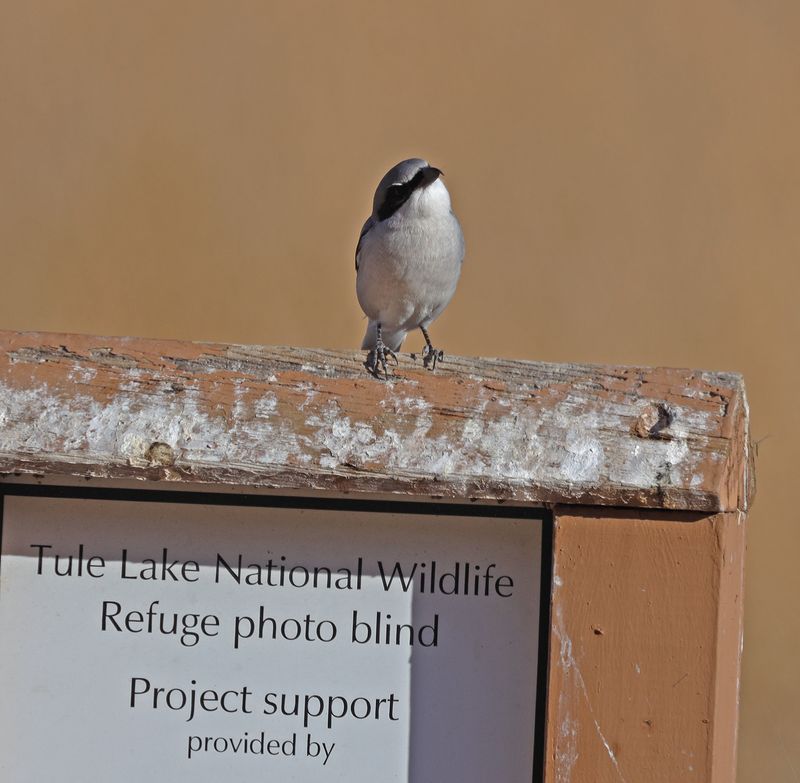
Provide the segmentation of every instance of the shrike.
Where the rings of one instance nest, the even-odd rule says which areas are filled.
[[[441,179],[442,172],[421,159],[404,160],[388,171],[378,185],[373,199],[373,211],[361,230],[355,257],[357,298],[369,321],[362,345],[369,353],[365,363],[368,370],[378,378],[380,368],[387,377],[387,357],[394,359],[408,332],[420,328],[426,342],[423,357],[423,367],[434,369],[444,352],[433,347],[427,330],[429,325],[442,313],[454,294],[460,274],[464,252],[464,239],[459,223],[452,210],[449,194]]]

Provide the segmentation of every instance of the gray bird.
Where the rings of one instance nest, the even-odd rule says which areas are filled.
[[[379,367],[387,377],[387,357],[394,359],[408,332],[420,328],[427,343],[422,356],[424,367],[434,369],[444,352],[433,348],[427,328],[442,313],[454,294],[460,274],[464,252],[464,240],[460,225],[452,210],[449,194],[441,178],[442,172],[422,159],[414,158],[397,163],[381,180],[374,195],[373,211],[361,230],[355,257],[357,298],[369,321],[362,345],[369,352],[365,365],[372,374],[379,378]]]

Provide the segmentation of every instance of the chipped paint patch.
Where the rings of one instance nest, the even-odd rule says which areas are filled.
[[[566,480],[572,482],[591,482],[598,480],[604,459],[604,453],[603,448],[599,441],[585,430],[574,427],[567,429],[565,440],[566,454],[561,464],[561,469]]]
[[[608,475],[611,480],[627,486],[660,486],[682,483],[686,470],[693,474],[694,464],[686,459],[691,453],[686,440],[645,440],[637,439],[631,446],[626,458],[619,463],[613,465]]]
[[[76,363],[72,369],[69,372],[67,377],[71,380],[83,384],[89,384],[97,376],[97,370],[93,367],[87,367],[81,364]]]
[[[256,418],[268,418],[277,411],[278,401],[276,396],[273,392],[269,392],[257,399],[253,404],[253,413]]]

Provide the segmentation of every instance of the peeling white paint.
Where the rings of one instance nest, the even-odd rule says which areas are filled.
[[[87,367],[81,364],[76,363],[70,370],[67,376],[69,380],[79,383],[88,384],[96,377],[97,371],[95,367]]]
[[[584,430],[574,427],[567,429],[565,444],[567,453],[562,461],[561,466],[565,480],[576,483],[598,481],[604,456],[603,447],[596,438],[590,435]]]
[[[419,397],[399,397],[393,401],[396,410],[404,412],[429,412],[432,408],[431,404],[423,398]]]
[[[253,407],[254,415],[259,418],[269,418],[277,410],[278,402],[276,395],[271,392],[267,393],[254,402]]]
[[[298,383],[298,390],[304,393],[304,400],[298,407],[299,410],[304,411],[309,404],[311,404],[318,395],[317,391],[314,389],[313,385],[307,382]]]
[[[704,487],[701,461],[722,455],[712,449],[690,448],[688,439],[673,432],[668,440],[627,435],[640,404],[602,403],[602,409],[587,412],[585,396],[568,394],[550,409],[531,408],[528,395],[502,398],[506,405],[496,407],[489,417],[486,407],[499,398],[495,391],[483,388],[473,409],[462,419],[444,419],[424,396],[408,393],[410,383],[385,383],[380,419],[355,421],[330,397],[324,401],[313,384],[303,380],[297,387],[303,399],[297,407],[307,415],[300,425],[296,418],[280,416],[281,397],[271,390],[254,396],[243,377],[229,382],[233,397],[231,410],[211,409],[196,385],[152,395],[152,376],[139,368],[126,369],[117,394],[103,403],[79,392],[67,398],[44,385],[23,390],[0,384],[0,446],[3,450],[86,455],[99,462],[123,459],[140,466],[150,443],[157,440],[173,446],[179,463],[261,465],[300,464],[328,471],[375,466],[382,473],[465,478],[556,487],[573,495],[609,483],[650,492],[655,486]],[[703,427],[703,416],[686,413],[687,430]],[[60,422],[54,430],[30,422],[36,418]],[[151,383],[149,395],[141,392],[144,383]]]
[[[559,726],[559,740],[555,754],[556,761],[555,770],[557,783],[570,783],[572,779],[572,771],[579,757],[578,748],[578,723],[567,715],[562,720]]]
[[[151,444],[156,441],[166,443],[175,450],[178,460],[199,463],[233,463],[284,464],[290,456],[302,462],[306,447],[285,421],[274,426],[263,418],[250,418],[241,391],[236,386],[233,421],[203,410],[204,403],[197,389],[187,388],[181,393],[160,396],[120,393],[104,404],[87,395],[77,394],[65,399],[52,392],[46,384],[24,390],[10,389],[0,382],[0,419],[4,424],[0,431],[0,451],[67,455],[88,450],[94,460],[112,463],[122,459],[134,466],[143,467],[150,464],[145,455]],[[271,408],[269,396],[257,400],[263,414]],[[58,421],[57,432],[50,423]]]
[[[131,368],[125,370],[124,378],[119,385],[119,389],[122,391],[137,391],[140,387],[140,380],[144,375],[143,371],[138,368]]]
[[[567,633],[563,617],[562,606],[556,605],[554,613],[553,631],[559,642],[559,660],[565,682],[562,687],[559,697],[559,715],[561,719],[559,738],[565,744],[566,752],[565,761],[573,760],[562,771],[557,764],[557,780],[570,783],[572,766],[577,758],[577,730],[574,737],[563,732],[563,726],[577,726],[577,719],[570,715],[569,704],[570,692],[575,690],[574,685],[577,684],[592,718],[597,735],[607,753],[619,780],[623,783],[627,783],[612,747],[607,740],[596,717],[583,676],[573,653],[573,644]]]
[[[711,409],[698,409],[675,405],[669,406],[672,420],[667,430],[671,437],[684,437],[697,436],[709,431],[713,418],[722,418],[724,414],[724,406],[720,404]]]
[[[305,424],[316,431],[315,441],[324,448],[318,459],[322,468],[334,469],[342,465],[360,466],[369,461],[375,461],[389,456],[393,450],[401,451],[402,445],[401,438],[392,430],[386,430],[379,436],[369,424],[358,422],[354,425],[349,417],[341,414],[338,404],[331,399],[320,412],[307,418]]]
[[[608,476],[612,481],[629,486],[648,486],[677,484],[681,483],[681,476],[688,472],[693,475],[695,466],[684,462],[690,453],[688,443],[684,440],[665,440],[632,438],[631,447],[626,458],[619,463],[612,463]]]
[[[625,779],[620,770],[618,762],[612,748],[610,746],[602,732],[599,724],[596,718],[593,718],[593,720],[597,733],[609,756],[616,770],[620,780],[624,783],[626,783]]]

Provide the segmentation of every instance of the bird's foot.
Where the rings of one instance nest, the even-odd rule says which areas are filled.
[[[393,360],[395,367],[399,363],[395,352],[388,348],[381,342],[374,348],[369,351],[365,363],[366,369],[376,378],[381,379],[381,369],[383,373],[383,380],[388,379],[389,375],[387,359]]]
[[[431,345],[429,344],[424,347],[422,355],[423,359],[423,365],[425,369],[435,370],[437,363],[443,360],[444,356],[444,351],[436,349]]]

